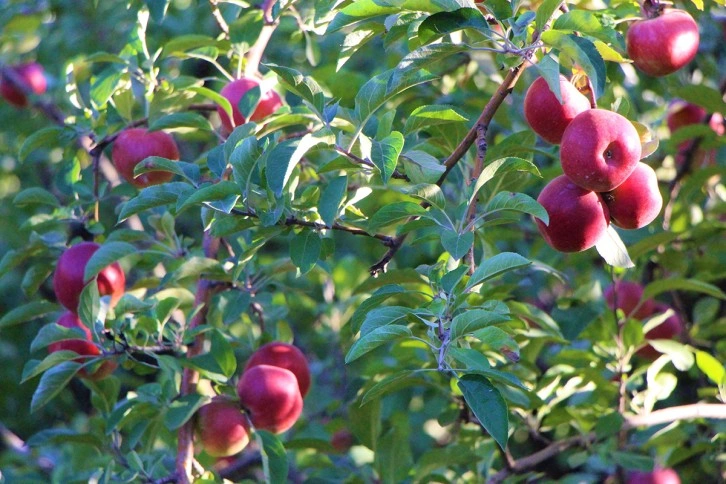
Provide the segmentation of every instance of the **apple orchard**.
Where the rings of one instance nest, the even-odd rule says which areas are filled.
[[[485,0],[242,0],[10,1],[0,7],[0,291],[0,482],[386,482],[513,482],[704,483],[726,481],[726,136],[726,7],[722,0],[568,2]]]

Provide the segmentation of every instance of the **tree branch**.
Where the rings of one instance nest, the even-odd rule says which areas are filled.
[[[211,9],[212,15],[220,28],[227,38],[229,36],[229,26],[222,15],[218,4],[218,0],[209,0],[210,5]]]
[[[666,408],[654,411],[648,414],[630,416],[626,417],[625,428],[630,429],[637,427],[649,427],[682,420],[689,420],[701,418],[726,420],[726,404],[715,404],[698,403],[688,405]]]
[[[278,0],[265,0],[261,7],[263,11],[264,25],[256,41],[249,50],[246,55],[247,61],[245,65],[244,74],[247,77],[253,77],[259,75],[259,65],[262,57],[272,35],[278,26],[278,22],[272,17],[272,11]]]

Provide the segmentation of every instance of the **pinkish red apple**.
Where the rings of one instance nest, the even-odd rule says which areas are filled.
[[[245,116],[240,112],[238,104],[245,94],[254,87],[260,86],[261,92],[259,102],[253,113],[249,118],[250,121],[259,122],[263,120],[282,106],[282,98],[273,90],[264,88],[257,80],[250,78],[240,78],[229,83],[223,87],[220,94],[231,102],[233,114],[233,122],[226,113],[219,105],[217,111],[220,117],[224,132],[230,132],[237,126],[246,123]]]
[[[271,342],[262,346],[252,354],[245,367],[245,371],[254,366],[262,364],[275,366],[286,369],[292,372],[296,377],[302,398],[306,396],[310,386],[310,373],[307,360],[301,350],[292,345],[280,342]]]
[[[619,227],[626,229],[639,229],[649,224],[659,215],[663,202],[655,172],[651,167],[643,163],[638,163],[635,169],[625,181],[613,190],[602,195],[608,207],[612,222]]]
[[[39,95],[45,93],[47,88],[47,81],[43,67],[36,62],[32,62],[10,67],[25,83],[28,88],[34,93]],[[28,99],[25,93],[5,78],[0,79],[0,95],[9,103],[17,107],[24,107],[28,105]]]
[[[224,457],[236,454],[243,450],[249,442],[250,427],[246,417],[242,412],[238,404],[221,398],[217,398],[202,407],[197,412],[197,434],[205,451],[210,455],[216,457]]]
[[[648,317],[653,313],[655,306],[655,301],[650,299],[643,301],[643,286],[637,282],[629,281],[619,281],[605,289],[604,295],[608,308],[612,310],[617,309],[621,309],[626,316],[641,320]]]
[[[562,103],[556,98],[543,77],[537,78],[529,88],[525,96],[524,105],[524,114],[529,125],[540,137],[553,144],[559,144],[565,130],[570,123],[578,114],[590,109],[590,101],[576,89],[564,76],[560,75],[559,81]]]
[[[275,366],[261,364],[245,370],[237,386],[237,392],[243,407],[249,412],[250,420],[255,428],[267,430],[274,433],[282,433],[293,426],[301,414],[303,407],[303,401],[295,375],[289,370]]]
[[[173,173],[165,171],[154,171],[144,173],[134,178],[134,170],[138,163],[151,156],[155,156],[177,161],[180,157],[178,148],[172,136],[162,131],[149,131],[144,128],[131,128],[121,131],[113,143],[112,160],[118,171],[126,180],[138,188],[142,188],[167,182],[173,178]]]

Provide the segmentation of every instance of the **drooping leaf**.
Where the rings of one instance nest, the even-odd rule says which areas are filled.
[[[467,404],[481,424],[494,439],[502,449],[507,447],[509,422],[507,405],[500,393],[487,378],[477,374],[466,374],[459,379],[458,384]]]
[[[426,214],[426,210],[416,203],[408,202],[396,202],[383,207],[374,214],[369,223],[369,233],[375,233],[381,228],[410,217],[415,216],[421,216]]]
[[[378,347],[388,342],[393,341],[408,336],[412,336],[412,332],[407,326],[395,325],[387,325],[378,328],[357,340],[352,346],[345,357],[345,362],[349,363]]]
[[[27,322],[58,310],[61,309],[59,305],[46,301],[40,300],[42,301],[35,301],[16,307],[5,314],[0,320],[0,329],[11,326]]]
[[[636,266],[629,257],[627,249],[612,225],[609,225],[607,229],[596,243],[596,248],[598,252],[608,264],[614,267],[630,268]]]
[[[556,48],[570,56],[585,72],[592,83],[594,91],[597,97],[603,96],[606,80],[606,73],[605,64],[602,57],[591,40],[561,31],[553,30],[548,30],[543,32],[541,37],[544,42],[552,47]]]
[[[371,149],[371,160],[378,169],[384,184],[387,184],[395,169],[404,144],[404,139],[402,134],[394,130],[390,135],[380,141],[374,139]]]
[[[318,233],[313,230],[305,230],[300,233],[295,235],[292,239],[290,245],[290,260],[299,268],[301,275],[309,272],[316,264],[320,256],[322,248],[322,241]]]
[[[289,469],[289,465],[284,446],[277,436],[265,430],[256,430],[255,434],[262,454],[263,469],[266,483],[280,483],[287,482]]]
[[[348,181],[348,177],[345,175],[334,178],[330,181],[322,192],[319,202],[318,211],[326,226],[332,226],[339,213],[341,205],[345,199],[347,191]]]
[[[31,400],[30,409],[31,413],[35,412],[45,405],[64,389],[76,373],[81,367],[80,363],[73,361],[65,361],[51,368],[43,374]]]
[[[86,265],[84,275],[84,281],[88,281],[93,278],[105,268],[124,257],[133,254],[138,253],[138,249],[134,245],[124,242],[109,242],[102,244],[89,260]]]
[[[460,259],[466,255],[473,245],[474,241],[474,232],[468,231],[462,233],[452,230],[446,230],[441,233],[441,241],[444,248],[451,255],[453,259],[457,260]]]

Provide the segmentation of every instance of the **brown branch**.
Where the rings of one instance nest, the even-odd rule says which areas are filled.
[[[188,484],[193,481],[192,472],[194,457],[193,439],[194,435],[194,422],[192,418],[184,424],[178,431],[178,441],[176,463],[177,482],[181,484]],[[194,304],[197,311],[185,329],[189,331],[205,323],[213,291],[212,282],[201,278],[197,285]],[[180,396],[190,395],[194,392],[199,379],[199,372],[186,367],[183,372],[180,390]],[[203,242],[205,256],[209,258],[215,258],[219,248],[219,240],[211,237],[208,232],[205,232]],[[189,359],[201,353],[205,336],[201,334],[195,338],[194,344],[189,346],[186,357]]]
[[[210,5],[211,9],[212,15],[220,28],[227,38],[229,36],[230,31],[229,26],[225,20],[219,8],[218,0],[209,0]]]
[[[367,159],[361,158],[340,146],[335,144],[334,150],[354,162],[361,165],[372,168],[376,168],[376,165],[371,161]],[[400,173],[397,169],[391,174],[391,178],[401,179],[406,181],[410,181],[407,175]]]
[[[726,420],[726,404],[717,404],[698,403],[667,408],[654,411],[648,414],[630,416],[626,418],[624,426],[628,429],[639,427],[649,427],[682,420],[689,420],[702,418],[711,419]]]
[[[483,125],[476,125],[477,137],[476,136],[477,146],[477,153],[475,165],[471,175],[471,180],[474,184],[482,173],[488,147],[486,139],[487,128]],[[468,208],[465,220],[467,224],[475,218],[478,199],[477,196]],[[467,258],[469,266],[469,274],[472,275],[475,270],[474,244],[467,253]],[[475,231],[475,227],[473,224],[470,230]]]
[[[264,24],[258,38],[247,53],[246,56],[247,61],[245,65],[244,75],[247,77],[259,76],[259,65],[262,57],[272,35],[276,29],[279,23],[272,17],[272,11],[278,0],[265,0],[261,7],[263,12]]]

